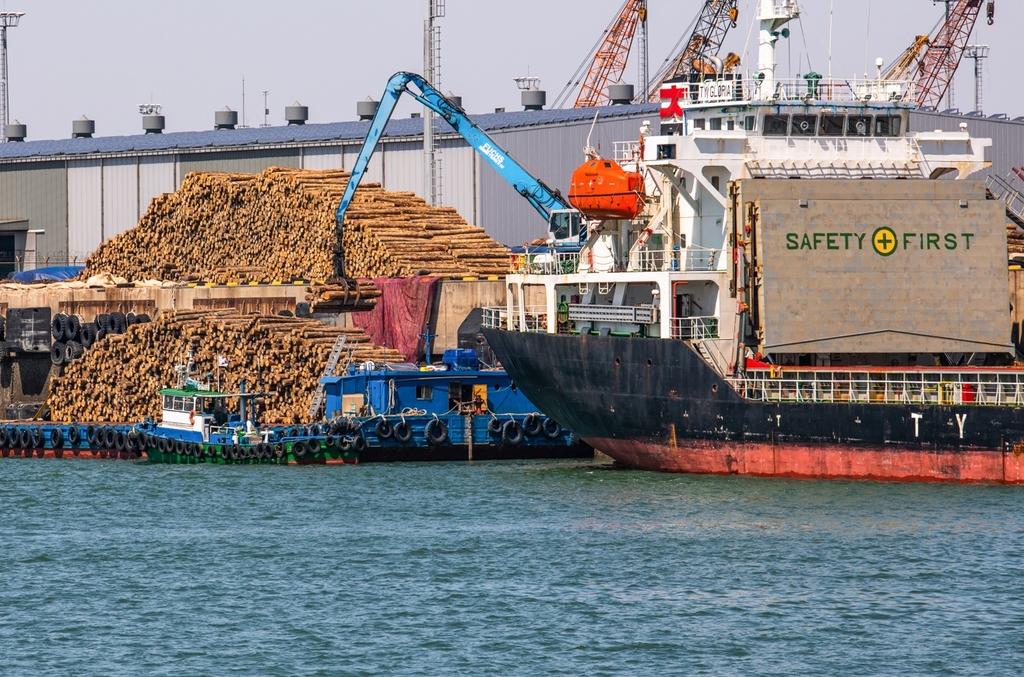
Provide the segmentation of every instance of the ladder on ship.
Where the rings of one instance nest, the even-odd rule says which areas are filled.
[[[323,379],[334,375],[334,372],[339,362],[346,345],[347,336],[344,334],[338,336],[329,356],[309,409],[307,419],[312,422],[318,414],[323,404],[325,393],[325,388]]]

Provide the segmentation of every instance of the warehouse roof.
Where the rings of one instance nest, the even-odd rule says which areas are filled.
[[[70,139],[29,141],[0,144],[0,160],[8,159],[115,153],[150,152],[288,143],[318,143],[343,140],[359,140],[365,137],[369,124],[366,120],[346,122],[290,126],[235,129]],[[589,120],[599,111],[601,118],[613,118],[633,115],[658,113],[657,103],[593,108],[522,111],[473,115],[472,120],[482,129],[489,132],[522,127],[529,127]],[[423,133],[423,120],[415,118],[391,119],[386,128],[384,136],[415,136]]]

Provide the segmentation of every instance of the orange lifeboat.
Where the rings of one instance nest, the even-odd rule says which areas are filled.
[[[628,172],[613,160],[597,158],[586,162],[575,170],[572,175],[569,196],[569,203],[589,218],[602,220],[617,219],[633,219],[643,210],[645,202],[644,176],[638,172]]]

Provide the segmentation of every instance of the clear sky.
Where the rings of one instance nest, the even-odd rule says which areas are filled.
[[[20,27],[9,30],[11,116],[28,125],[29,139],[68,138],[72,120],[84,114],[96,121],[97,136],[141,133],[137,103],[162,103],[169,132],[212,128],[214,111],[226,105],[241,112],[244,75],[248,125],[263,123],[263,91],[269,91],[270,124],[283,124],[284,107],[297,100],[310,108],[310,123],[355,119],[355,102],[370,95],[376,99],[395,70],[421,71],[424,0],[178,0],[159,2],[148,0],[0,0],[5,11],[25,11]],[[520,107],[514,76],[537,75],[551,103],[621,6],[623,0],[446,0],[447,16],[437,21],[442,33],[441,89],[461,95],[469,113]],[[918,34],[930,32],[945,10],[928,0],[802,0],[803,16],[778,51],[782,76],[814,70],[828,74],[829,8],[834,3],[832,73],[841,78],[873,74],[877,56],[892,62]],[[992,46],[985,69],[985,112],[1024,115],[1018,41],[1024,21],[1024,2],[997,0],[996,24],[989,27],[981,17],[970,42]],[[702,0],[649,0],[651,72],[655,71],[697,16]],[[749,39],[756,0],[739,0],[741,18],[726,40],[726,49],[745,55],[744,70],[756,64],[756,46]],[[956,105],[964,111],[974,109],[973,62],[964,60],[956,81]],[[637,82],[635,61],[631,59],[623,81]],[[406,102],[397,114],[406,115],[415,108]]]

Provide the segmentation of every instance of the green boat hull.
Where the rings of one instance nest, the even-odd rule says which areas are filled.
[[[359,453],[354,450],[342,450],[333,446],[328,447],[320,441],[314,449],[305,448],[301,454],[296,454],[292,442],[285,442],[282,454],[259,455],[254,447],[242,446],[235,449],[233,445],[207,444],[196,445],[199,449],[199,454],[188,453],[164,452],[148,444],[144,454],[150,462],[170,464],[195,464],[204,463],[228,465],[256,464],[307,465],[355,464],[359,462]]]

